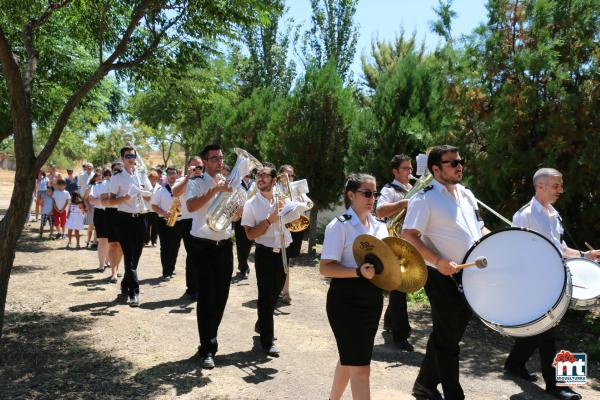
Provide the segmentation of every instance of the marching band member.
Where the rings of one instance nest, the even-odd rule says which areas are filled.
[[[218,176],[223,168],[224,157],[221,147],[216,144],[211,144],[204,147],[200,155],[204,163],[205,173],[202,177],[189,181],[186,194],[188,211],[194,216],[191,231],[192,239],[192,258],[197,274],[197,321],[200,339],[199,354],[202,360],[202,367],[209,369],[215,368],[214,357],[218,349],[217,335],[229,294],[229,288],[233,269],[232,232],[231,224],[222,231],[212,231],[207,223],[207,211],[212,202],[220,192],[231,191],[226,181]]]
[[[413,389],[413,395],[418,398],[435,399],[443,399],[436,386],[441,382],[445,400],[464,399],[464,393],[459,381],[459,344],[472,313],[458,286],[462,274],[454,267],[461,261],[471,246],[488,231],[479,217],[476,200],[471,192],[460,184],[463,174],[464,160],[460,158],[457,147],[442,145],[431,148],[426,165],[434,177],[432,184],[416,195],[410,200],[401,236],[414,245],[424,257],[428,266],[428,279],[424,289],[430,301],[433,324],[433,330],[429,337],[425,356]]]
[[[158,232],[160,239],[160,253],[163,279],[170,279],[174,272],[178,254],[184,232],[184,227],[178,215],[174,226],[168,226],[167,222],[171,217],[171,207],[175,199],[180,200],[173,195],[171,187],[174,185],[177,178],[177,169],[173,165],[166,168],[167,180],[165,186],[157,185],[156,191],[153,193],[151,202],[153,211],[159,216],[158,228]]]
[[[120,153],[123,163],[123,168],[122,172],[112,176],[110,189],[111,197],[108,204],[117,205],[117,216],[118,240],[123,251],[124,257],[125,274],[121,282],[121,295],[128,296],[130,306],[135,307],[139,306],[139,284],[137,272],[138,263],[144,246],[144,237],[147,219],[144,213],[145,207],[144,200],[149,200],[151,185],[146,175],[143,171],[136,169],[136,162],[137,154],[135,149],[129,145],[121,148]]]
[[[203,176],[204,166],[202,160],[199,156],[193,156],[188,160],[187,167],[187,173],[185,176],[178,178],[172,188],[173,197],[179,197],[181,200],[180,211],[181,209],[181,218],[179,222],[182,226],[183,236],[183,241],[186,252],[186,290],[185,294],[191,301],[197,301],[197,272],[193,265],[192,254],[192,237],[190,233],[192,226],[192,216],[187,207],[187,192],[188,182],[201,178]]]
[[[600,250],[589,251],[584,253],[568,247],[562,239],[564,230],[560,216],[553,206],[563,192],[563,185],[562,174],[554,168],[541,168],[533,175],[533,183],[535,190],[535,196],[513,216],[513,225],[530,229],[541,234],[553,243],[565,258],[584,257],[598,262],[600,258]],[[557,387],[553,361],[557,352],[555,341],[556,326],[544,332],[531,337],[515,338],[515,343],[505,363],[504,367],[507,374],[533,382],[538,379],[526,369],[526,363],[535,350],[539,349],[542,373],[546,386],[546,392],[559,399],[570,400],[581,399],[581,395],[567,387]]]
[[[263,163],[263,168],[259,169],[256,176],[257,193],[244,204],[241,223],[249,240],[255,240],[255,265],[258,290],[258,320],[257,324],[262,348],[267,355],[274,357],[279,357],[279,351],[273,342],[274,334],[274,325],[273,316],[278,296],[284,284],[285,276],[281,251],[289,246],[292,240],[290,233],[285,227],[283,231],[284,243],[281,243],[281,234],[278,213],[283,204],[277,204],[273,191],[276,183],[277,173],[273,164]]]
[[[408,192],[412,187],[409,181],[413,169],[410,157],[404,154],[394,155],[391,161],[391,168],[394,179],[391,183],[387,183],[381,190],[381,197],[377,200],[376,216],[381,219],[395,216],[401,211],[406,209],[409,200],[404,198]],[[395,290],[389,292],[389,303],[384,315],[384,330],[391,330],[394,344],[398,349],[408,351],[414,351],[413,346],[407,341],[410,336],[411,329],[408,317],[406,293]]]
[[[329,398],[334,400],[341,399],[349,380],[353,399],[370,399],[369,375],[374,339],[382,312],[383,302],[382,290],[369,282],[375,275],[374,265],[367,263],[357,266],[353,256],[352,246],[355,238],[361,234],[369,234],[381,239],[388,236],[386,225],[372,217],[371,212],[376,198],[379,194],[376,190],[376,182],[373,176],[365,174],[352,174],[347,178],[344,194],[346,213],[332,220],[326,227],[320,263],[320,274],[332,278],[327,297],[327,315],[336,340],[339,356]]]
[[[235,280],[239,280],[246,279],[250,272],[248,264],[248,258],[253,242],[249,240],[243,227],[241,221],[234,221],[233,225],[235,233],[236,249],[238,265],[238,272]],[[250,175],[247,175],[242,178],[241,186],[248,194],[251,189],[256,183],[252,181]]]

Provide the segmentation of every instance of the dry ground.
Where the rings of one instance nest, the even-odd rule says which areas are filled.
[[[64,250],[65,241],[38,240],[32,232],[33,226],[25,229],[16,257],[10,283],[3,338],[0,342],[0,399],[322,399],[327,398],[337,354],[335,344],[325,313],[327,282],[319,276],[315,260],[306,257],[291,271],[293,304],[276,310],[276,334],[281,355],[278,359],[266,359],[257,349],[257,336],[253,331],[256,314],[256,284],[253,270],[249,280],[233,283],[219,337],[220,350],[216,358],[217,368],[209,371],[199,369],[199,361],[194,356],[198,342],[194,305],[181,298],[185,288],[183,265],[185,254],[182,246],[174,279],[169,282],[160,282],[159,248],[146,247],[141,258],[139,272],[142,292],[140,309],[117,303],[118,286],[107,281],[108,273],[96,273],[96,254],[92,250]],[[549,399],[538,386],[521,381],[516,382],[504,378],[500,371],[512,340],[500,336],[473,319],[468,329],[461,347],[461,379],[469,399]],[[390,344],[387,334],[377,334],[372,367],[372,391],[374,399],[412,399],[409,393],[421,362],[430,325],[429,311],[425,306],[411,306],[410,315],[416,352],[399,354]],[[11,190],[10,173],[0,171],[0,209],[7,208]],[[560,337],[578,337],[579,314],[571,314]],[[600,385],[596,379],[580,390],[586,399],[599,398]],[[577,338],[566,343],[564,339],[558,344],[577,352]],[[529,367],[539,373],[539,362],[537,356]],[[598,378],[598,368],[595,364],[589,374]]]

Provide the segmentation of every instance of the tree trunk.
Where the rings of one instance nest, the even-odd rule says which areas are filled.
[[[317,233],[318,225],[317,227],[318,208],[316,203],[310,211],[310,223],[309,227],[308,248],[308,255],[316,255],[316,245]]]
[[[4,317],[8,288],[9,280],[15,256],[17,242],[22,232],[28,217],[31,200],[35,184],[35,172],[33,169],[34,160],[25,160],[17,156],[17,167],[14,182],[14,187],[9,208],[6,214],[0,223],[0,338],[2,337]]]

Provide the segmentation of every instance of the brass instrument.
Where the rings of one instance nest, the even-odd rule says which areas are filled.
[[[224,231],[229,225],[233,217],[244,205],[248,197],[246,192],[241,185],[241,179],[249,173],[254,168],[260,169],[263,165],[256,158],[246,151],[237,147],[234,150],[238,156],[235,164],[230,173],[228,180],[228,184],[232,192],[220,192],[207,210],[207,223],[210,229],[214,231]]]
[[[294,181],[289,183],[290,193],[290,197],[292,201],[303,202],[309,210],[313,208],[314,204],[310,198],[305,194],[309,192],[308,187],[307,179],[302,179],[304,180]],[[310,224],[310,220],[305,214],[301,214],[297,219],[293,221],[286,224],[286,226],[290,232],[300,232],[308,229]]]
[[[388,230],[389,235],[393,237],[399,237],[402,230],[402,227],[406,213],[407,208],[404,208],[398,213],[394,216],[388,219],[386,223]],[[404,199],[409,199],[417,193],[426,187],[430,185],[433,179],[433,175],[427,169],[420,178],[414,185],[407,193]]]
[[[179,198],[174,196],[171,206],[169,210],[169,216],[166,222],[166,226],[171,227],[175,226],[177,219],[181,213],[181,202]]]
[[[278,215],[278,223],[280,239],[281,252],[283,267],[285,274],[288,274],[288,264],[285,241],[285,231],[286,227],[280,214],[279,204],[280,200],[283,200],[287,197],[291,197],[291,189],[288,175],[285,172],[277,176],[275,185],[273,189],[273,195],[275,202],[276,211]]]

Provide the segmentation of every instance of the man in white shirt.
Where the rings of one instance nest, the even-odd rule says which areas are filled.
[[[274,332],[274,326],[273,315],[277,300],[285,282],[285,273],[283,268],[282,247],[287,248],[293,240],[290,233],[284,226],[283,233],[283,244],[279,223],[278,210],[282,205],[275,202],[273,191],[276,182],[277,172],[274,165],[267,163],[263,163],[263,168],[257,172],[257,191],[255,196],[247,201],[244,207],[241,223],[249,240],[254,240],[256,248],[255,255],[255,265],[258,290],[258,301],[257,305],[258,317],[257,326],[263,351],[273,357],[279,357],[279,351],[273,342]]]
[[[77,184],[79,193],[83,197],[87,189],[89,181],[93,175],[93,164],[87,162],[82,165],[83,169],[78,176]]]
[[[412,187],[410,183],[410,176],[413,170],[410,156],[399,154],[393,157],[391,161],[391,169],[394,180],[390,183],[386,183],[381,190],[381,195],[377,202],[376,216],[381,219],[392,218],[407,207],[408,201],[405,197],[408,192]],[[388,306],[384,315],[384,330],[391,331],[394,344],[398,349],[406,351],[414,351],[413,347],[408,341],[411,330],[407,310],[407,302],[406,293],[394,290],[390,292]]]
[[[560,216],[553,206],[563,192],[563,185],[562,174],[554,168],[541,168],[533,175],[533,183],[535,190],[535,196],[513,216],[513,225],[530,229],[541,234],[553,243],[565,258],[584,257],[599,262],[600,254],[599,250],[583,252],[568,247],[562,238],[564,230]],[[566,387],[557,387],[555,371],[553,361],[557,352],[555,340],[556,326],[536,336],[515,339],[515,343],[505,363],[505,370],[507,374],[531,381],[537,380],[536,376],[530,373],[526,368],[526,363],[535,350],[539,348],[542,373],[546,386],[546,392],[559,399],[572,400],[581,399],[581,395]]]
[[[186,194],[187,200],[187,207],[193,218],[191,231],[192,241],[192,254],[194,266],[197,272],[198,285],[197,308],[197,320],[200,339],[199,354],[202,360],[202,367],[209,369],[215,368],[214,357],[218,349],[217,335],[227,301],[233,268],[232,237],[231,223],[223,231],[213,231],[207,224],[207,210],[220,192],[232,192],[227,183],[220,174],[223,167],[224,157],[221,147],[216,144],[211,144],[204,147],[200,155],[205,167],[205,172],[202,178],[195,179],[188,182]]]
[[[110,183],[110,196],[109,205],[117,205],[117,218],[118,240],[123,250],[125,273],[121,283],[121,294],[128,297],[130,306],[135,307],[139,306],[139,284],[137,272],[138,263],[144,246],[144,236],[146,229],[146,217],[144,213],[145,207],[144,200],[150,199],[150,193],[151,185],[145,173],[136,169],[135,165],[137,154],[133,147],[125,146],[119,151],[123,162],[123,168],[122,172],[112,176]]]
[[[186,252],[186,290],[185,295],[192,301],[197,301],[197,272],[193,265],[192,252],[192,237],[190,233],[192,226],[192,215],[187,208],[187,193],[188,183],[203,176],[204,166],[202,160],[199,156],[192,156],[187,163],[187,173],[185,176],[178,178],[172,188],[173,196],[181,198],[181,217],[179,222],[183,233],[183,241]]]
[[[441,382],[445,399],[454,400],[464,399],[464,393],[459,381],[459,344],[472,313],[459,288],[460,279],[462,275],[455,266],[463,260],[466,253],[475,242],[488,232],[480,218],[475,197],[471,192],[459,183],[462,179],[464,160],[460,157],[457,147],[442,145],[431,148],[428,157],[428,168],[434,177],[431,185],[416,195],[410,200],[401,236],[415,246],[424,257],[428,266],[428,280],[424,288],[430,301],[433,324],[433,330],[428,340],[426,353],[413,389],[413,395],[418,398],[443,399],[436,386]]]
[[[157,185],[156,191],[153,193],[151,202],[153,211],[157,214],[159,219],[158,226],[158,233],[160,237],[160,251],[162,270],[162,275],[164,279],[170,279],[173,274],[182,238],[184,232],[179,215],[174,226],[167,226],[167,222],[171,216],[170,211],[174,200],[180,202],[181,200],[173,195],[172,191],[172,187],[175,183],[177,176],[177,171],[175,166],[170,166],[166,169],[167,175],[167,180],[165,186]]]
[[[245,231],[240,221],[235,221],[233,224],[235,235],[236,248],[238,267],[238,272],[235,277],[234,281],[238,281],[247,278],[250,272],[248,264],[248,258],[253,242],[247,238]],[[249,194],[251,188],[254,183],[251,179],[250,175],[247,175],[242,178],[241,187]]]

